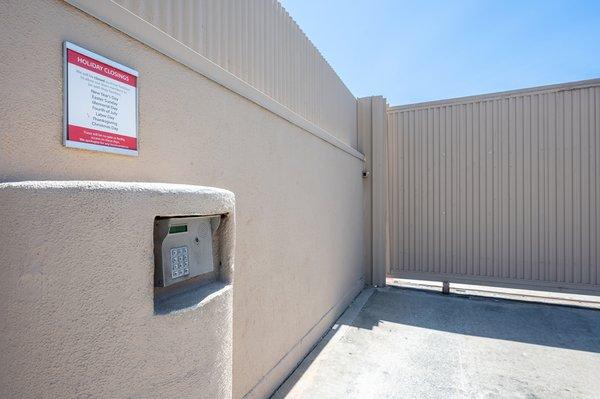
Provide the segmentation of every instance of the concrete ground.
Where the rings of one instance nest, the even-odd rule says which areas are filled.
[[[475,297],[447,296],[437,293],[397,288],[365,289],[334,327],[275,394],[275,398],[493,398],[600,398],[600,310]]]

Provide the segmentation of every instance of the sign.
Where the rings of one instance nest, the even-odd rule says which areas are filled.
[[[139,74],[137,71],[68,42],[64,42],[65,112],[63,142],[65,146],[93,150],[138,156],[138,136],[137,132],[138,118],[137,112],[138,104],[137,82]]]

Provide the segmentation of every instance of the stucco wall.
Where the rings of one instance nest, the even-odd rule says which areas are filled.
[[[317,338],[321,330],[360,285],[363,272],[362,161],[344,152],[74,8],[60,1],[5,1],[0,4],[2,43],[0,50],[0,86],[3,92],[0,103],[0,179],[4,181],[54,179],[107,180],[184,183],[220,187],[233,191],[236,195],[237,227],[236,269],[234,289],[234,397],[241,397],[259,383],[256,395],[262,394],[278,383]],[[140,114],[140,156],[136,158],[64,148],[61,144],[62,124],[62,40],[68,40],[139,70]]]

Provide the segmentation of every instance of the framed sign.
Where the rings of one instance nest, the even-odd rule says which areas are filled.
[[[138,156],[138,71],[113,61],[69,42],[64,42],[64,121],[63,144],[68,147]]]

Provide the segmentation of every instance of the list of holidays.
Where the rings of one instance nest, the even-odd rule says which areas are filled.
[[[67,110],[68,114],[67,131],[67,140],[71,142],[83,143],[105,147],[133,150],[137,150],[137,76],[67,47]]]

